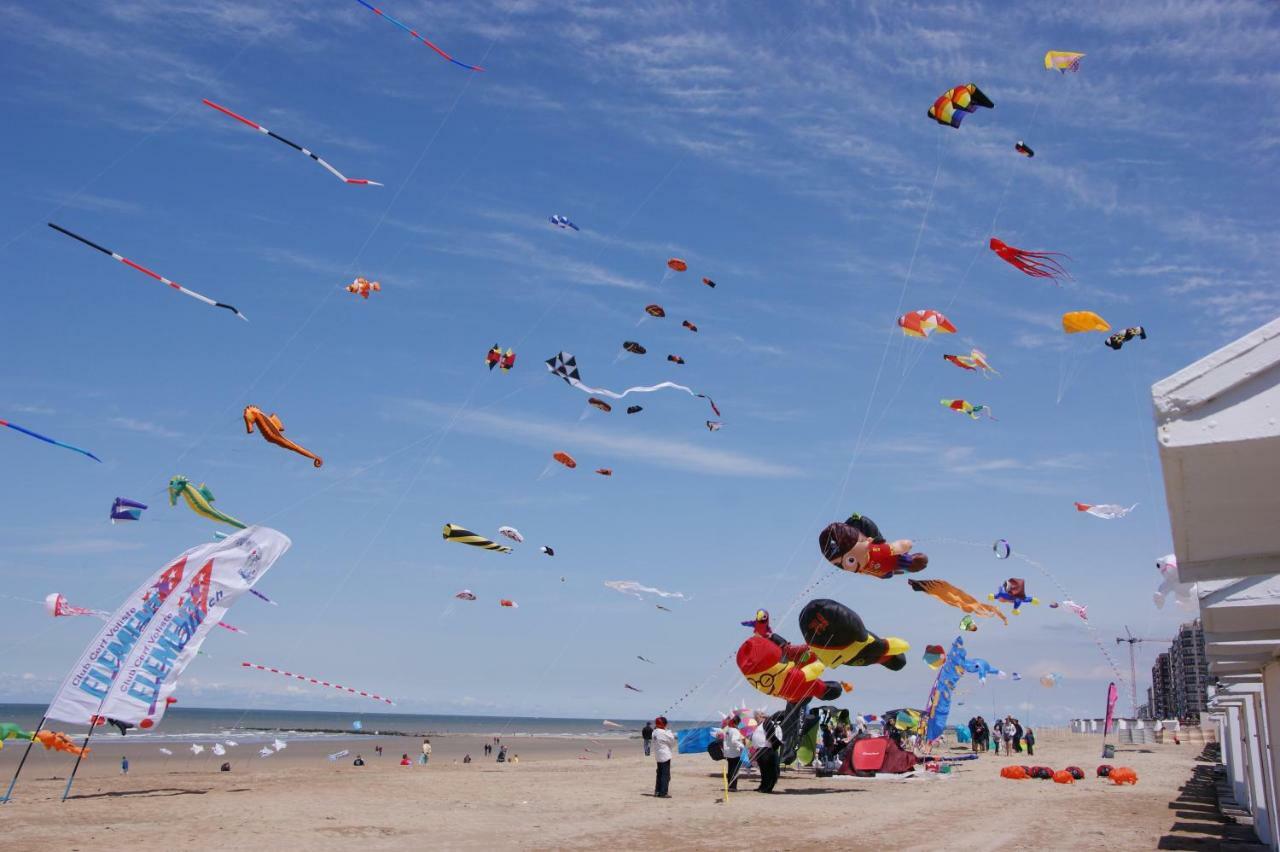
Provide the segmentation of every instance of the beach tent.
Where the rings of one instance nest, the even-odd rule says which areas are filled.
[[[900,748],[893,739],[886,737],[867,737],[855,741],[852,747],[847,750],[844,760],[839,771],[840,775],[873,775],[879,773],[887,773],[898,774],[913,771],[916,761],[915,755]]]
[[[713,726],[702,727],[676,731],[678,743],[678,754],[706,752],[708,747],[714,739],[714,732],[719,729]]]

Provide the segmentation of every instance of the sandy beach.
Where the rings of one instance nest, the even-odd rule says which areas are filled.
[[[747,778],[726,805],[718,764],[701,754],[676,756],[670,801],[652,798],[654,763],[643,755],[639,741],[545,737],[504,738],[519,765],[500,765],[482,755],[483,736],[433,736],[434,754],[429,766],[400,767],[400,753],[418,754],[420,739],[364,737],[355,742],[293,741],[285,751],[265,760],[244,743],[224,759],[178,751],[166,759],[151,742],[105,741],[82,766],[71,800],[58,802],[73,758],[36,749],[11,802],[0,807],[6,850],[247,848],[270,836],[274,849],[543,848],[713,849],[718,848],[932,850],[958,842],[967,850],[1099,848],[1154,849],[1178,819],[1174,802],[1192,774],[1202,744],[1124,746],[1110,763],[1136,768],[1140,779],[1137,787],[1117,787],[1092,777],[1099,761],[1100,739],[1044,730],[1035,758],[987,756],[958,765],[953,773],[902,780],[815,777],[807,772],[784,772],[777,795],[760,795]],[[1090,777],[1073,785],[1000,779],[999,768],[1011,762],[1082,767]],[[0,769],[7,780],[22,751],[11,743],[0,754]],[[118,774],[121,751],[130,754],[131,774]],[[324,756],[344,747],[353,753],[336,763]],[[361,769],[350,765],[357,749],[369,763]],[[217,765],[230,758],[234,771],[221,774]],[[385,748],[381,760],[371,753],[378,742]]]

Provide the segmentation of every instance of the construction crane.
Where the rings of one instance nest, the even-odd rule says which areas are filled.
[[[1131,704],[1133,717],[1137,719],[1138,711],[1135,645],[1139,643],[1168,643],[1168,639],[1135,638],[1126,624],[1125,629],[1127,637],[1117,637],[1114,641],[1118,644],[1128,643],[1129,648]]]

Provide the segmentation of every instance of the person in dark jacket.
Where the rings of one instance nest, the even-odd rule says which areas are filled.
[[[651,745],[654,729],[651,723],[647,722],[641,731],[642,735],[644,752],[645,756],[650,756],[651,750]]]

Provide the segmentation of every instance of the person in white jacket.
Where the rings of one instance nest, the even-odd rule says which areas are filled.
[[[663,716],[659,716],[654,721],[654,730],[652,738],[652,742],[656,763],[655,797],[664,798],[670,798],[669,789],[673,749],[677,744],[677,738],[667,727],[667,719]]]
[[[738,728],[740,721],[738,717],[734,716],[726,720],[720,732],[723,744],[723,751],[727,766],[728,790],[737,792],[737,783],[742,751],[744,747],[744,739]]]

